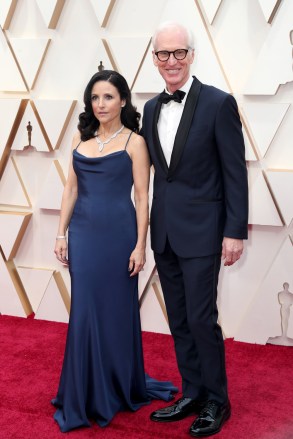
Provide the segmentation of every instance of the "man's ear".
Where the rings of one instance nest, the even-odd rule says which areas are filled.
[[[190,55],[190,63],[191,65],[194,61],[195,56],[195,52],[193,48],[192,51]]]
[[[154,65],[157,66],[158,64],[157,56],[155,54],[154,50],[152,51],[153,61]]]

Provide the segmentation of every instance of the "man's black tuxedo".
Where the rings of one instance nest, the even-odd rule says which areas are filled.
[[[151,237],[152,247],[155,252],[160,253],[164,250],[167,235],[172,247],[177,254],[183,257],[194,257],[210,255],[221,252],[223,236],[242,239],[247,238],[247,224],[248,204],[247,175],[243,137],[235,99],[230,95],[213,87],[202,84],[195,78],[187,98],[175,141],[169,169],[168,167],[158,137],[157,123],[161,106],[157,96],[145,104],[142,133],[146,141],[155,170],[153,198],[151,213]]]
[[[217,297],[217,286],[221,260],[221,254],[223,237],[242,239],[247,238],[248,203],[248,191],[244,144],[240,120],[235,99],[230,95],[211,86],[203,85],[195,78],[186,99],[184,109],[176,135],[169,168],[160,144],[157,125],[161,107],[157,96],[146,103],[144,110],[142,133],[147,143],[152,163],[155,169],[152,207],[151,212],[151,242],[163,291],[169,319],[170,329],[174,339],[178,365],[182,378],[182,390],[185,397],[214,400],[220,403],[226,403],[228,398],[224,354],[224,345],[221,329],[218,324]]]

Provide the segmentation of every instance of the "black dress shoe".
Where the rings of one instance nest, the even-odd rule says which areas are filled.
[[[194,399],[183,397],[178,400],[172,405],[155,411],[149,416],[152,421],[164,422],[168,422],[177,421],[183,419],[188,416],[192,414],[199,413],[204,404]]]
[[[229,418],[231,414],[231,406],[229,400],[226,404],[222,404],[222,405],[215,401],[208,401],[199,414],[198,418],[194,422],[190,428],[190,435],[194,437],[203,437],[212,435],[218,433],[221,429],[223,425]]]

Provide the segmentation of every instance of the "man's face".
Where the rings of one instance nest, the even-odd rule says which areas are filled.
[[[190,66],[193,62],[194,58],[194,50],[192,49],[188,51],[186,58],[179,60],[175,59],[174,54],[170,54],[168,61],[160,61],[154,53],[158,51],[174,51],[178,49],[189,49],[188,45],[187,36],[183,30],[174,28],[170,28],[159,33],[155,42],[156,46],[153,52],[153,62],[158,68],[159,72],[165,81],[168,91],[172,93],[184,85],[190,75]]]

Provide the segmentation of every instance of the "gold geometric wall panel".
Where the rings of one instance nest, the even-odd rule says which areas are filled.
[[[28,91],[33,89],[37,80],[38,75],[40,71],[50,44],[52,40],[48,39],[34,38],[35,39],[17,38],[10,38],[9,40],[12,48],[21,70]]]
[[[31,213],[17,212],[0,211],[0,228],[1,232],[0,245],[7,261],[15,257],[19,246],[24,235],[27,227],[32,215]]]
[[[141,310],[141,323],[143,328],[147,326],[149,331],[159,332],[166,333],[171,333],[167,322],[167,318],[166,311],[161,290],[158,278],[156,274],[152,277],[150,285],[141,303],[140,312]],[[153,317],[150,319],[147,317],[151,315]]]
[[[46,290],[53,275],[54,271],[53,269],[47,269],[37,268],[18,266],[17,271],[24,287],[32,307],[35,314],[40,305],[40,303]]]
[[[289,226],[293,218],[293,170],[273,170],[269,169],[265,172],[275,199],[277,203],[287,226]]]
[[[245,146],[245,157],[246,161],[257,161],[258,159],[256,155],[255,151],[244,127],[243,130],[243,134]]]
[[[8,43],[5,35],[0,27],[0,91],[13,92],[26,92],[27,88],[25,84],[11,50]]]
[[[36,99],[30,102],[33,108],[35,113],[38,117],[39,122],[43,128],[43,132],[46,133],[47,142],[48,142],[50,146],[50,150],[55,150],[59,148],[77,102],[76,100],[46,100]]]
[[[162,11],[169,0],[160,0],[142,1],[138,2],[137,0],[116,0],[114,7],[112,9],[106,28],[106,35],[110,33],[116,36],[120,35],[125,37],[130,36],[147,36],[150,38],[156,26],[160,21]],[[98,3],[99,3],[99,0],[94,0]],[[182,6],[184,8],[184,2]]]
[[[39,199],[38,204],[39,208],[46,209],[53,209],[60,210],[62,197],[65,181],[66,180],[61,167],[58,161],[54,160],[46,176],[42,190]]]
[[[108,21],[116,0],[90,0],[90,2],[93,8],[101,27],[106,27]]]
[[[3,152],[8,140],[18,109],[22,99],[2,99],[0,102],[0,116],[1,114],[0,121],[0,157],[2,156]]]
[[[24,113],[17,132],[11,149],[20,151],[27,148],[29,145],[39,151],[47,152],[59,148],[65,132],[75,107],[77,101],[63,100],[31,100]],[[29,122],[31,127],[30,138],[28,130]]]
[[[204,10],[210,24],[211,23],[212,24],[214,20],[220,6],[222,2],[222,0],[210,0],[208,1],[200,1],[201,7]]]
[[[49,29],[55,29],[57,25],[60,16],[65,2],[65,0],[36,0],[36,2],[43,18],[46,25]]]
[[[246,161],[256,161],[259,159],[257,153],[254,143],[246,123],[245,116],[241,111],[241,109],[238,105],[238,110],[241,118],[243,135],[244,139],[245,149],[245,157]]]
[[[1,0],[0,19],[0,25],[4,31],[8,29],[18,0]]]
[[[278,226],[282,226],[283,224],[279,215],[264,178],[261,169],[251,166],[248,173],[250,193],[249,202],[249,224],[265,225]],[[259,200],[263,200],[260,204]]]
[[[152,51],[153,49],[150,43],[148,50],[144,59],[138,76],[132,86],[132,92],[137,93],[152,93],[152,94],[161,92],[164,88],[164,83],[162,79],[154,68],[152,57]]]
[[[136,75],[147,49],[150,40],[148,36],[144,37],[137,38],[130,37],[126,38],[122,37],[108,37],[107,40],[114,62],[114,64],[117,68],[119,72],[123,73],[128,83],[130,88],[131,88],[135,79]],[[131,64],[129,61],[129,53],[131,53]]]
[[[1,99],[0,102],[0,163],[0,179],[2,175],[10,154],[10,149],[12,144],[21,119],[25,110],[28,100],[14,99]]]
[[[269,337],[277,336],[281,334],[280,306],[278,302],[277,294],[282,290],[285,282],[289,283],[291,292],[293,288],[293,248],[290,239],[286,238],[283,244],[271,265],[252,302],[243,319],[240,323],[235,339],[250,343],[254,343],[265,344]],[[289,338],[293,336],[293,324],[291,330],[288,334]]]
[[[23,182],[14,157],[11,157],[8,162],[1,180],[0,189],[0,204],[5,205],[21,207],[31,207],[31,203],[27,192]]]
[[[279,7],[282,0],[258,0],[262,10],[267,22],[270,23],[271,23]]]
[[[242,105],[242,113],[245,116],[250,133],[262,157],[264,157],[273,139],[281,125],[284,118],[291,104],[283,103],[265,104],[259,103],[246,103]]]
[[[64,298],[61,293],[65,291],[60,291],[60,272],[59,276],[52,276],[44,293],[39,306],[35,314],[35,319],[53,320],[59,322],[68,322],[69,317],[68,314],[68,309],[64,302]],[[68,292],[65,300],[69,301],[69,297]]]
[[[22,118],[15,136],[11,149],[16,151],[20,151],[28,149],[34,149],[40,152],[47,152],[52,150],[50,142],[42,124],[42,122],[40,126],[40,120],[36,114],[32,105],[32,101],[29,101]]]
[[[3,314],[12,315],[22,317],[26,317],[27,315],[23,307],[20,299],[17,293],[15,286],[9,273],[8,268],[2,256],[0,251],[0,280],[1,284],[0,293],[0,313]]]
[[[245,86],[243,93],[249,95],[272,95],[276,93],[280,85],[293,81],[292,58],[292,48],[290,38],[290,33],[292,30],[293,2],[286,0],[281,3],[280,7],[271,27],[255,64],[251,70],[251,73]]]

